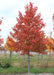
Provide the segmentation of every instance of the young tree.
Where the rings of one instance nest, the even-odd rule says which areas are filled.
[[[52,32],[50,32],[50,37],[48,37],[48,41],[50,41],[46,44],[47,50],[49,53],[49,60],[51,60],[51,56],[54,55],[54,40],[52,37]],[[53,53],[51,53],[52,51]]]
[[[43,18],[42,20],[41,15],[40,13],[37,14],[38,7],[33,7],[33,4],[31,2],[25,6],[25,13],[23,16],[22,14],[19,10],[19,17],[15,19],[17,19],[17,24],[12,28],[14,32],[15,33],[10,32],[10,33],[13,39],[14,37],[15,41],[12,45],[17,53],[17,51],[22,51],[22,55],[25,54],[29,55],[28,56],[28,75],[29,75],[29,71],[30,67],[29,62],[30,62],[29,58],[30,54],[30,50],[32,52],[37,52],[41,53],[39,52],[44,52],[46,48],[45,44],[47,43],[46,39],[44,37],[44,31],[42,31],[42,28],[46,26],[45,25],[43,22]]]
[[[48,50],[48,52],[54,51],[54,39],[52,37],[52,32],[50,32],[50,37],[48,37],[48,41],[49,41],[46,45],[46,46]]]
[[[15,42],[14,41],[12,38],[8,37],[6,43],[4,45],[5,50],[9,50],[10,52],[10,65],[11,63],[12,53],[14,49],[14,47],[10,47],[12,48],[8,47],[12,45],[12,41]],[[10,39],[12,40],[11,42]]]

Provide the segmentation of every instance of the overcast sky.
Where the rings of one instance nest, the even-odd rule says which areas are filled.
[[[53,27],[52,16],[54,12],[54,0],[0,0],[0,20],[2,16],[3,17],[4,17],[2,25],[0,27],[2,29],[2,33],[1,31],[0,33],[4,39],[5,41],[7,37],[7,35],[9,35],[10,30],[11,32],[11,27],[12,27],[16,24],[17,20],[16,22],[16,17],[18,17],[18,11],[22,11],[20,12],[24,13],[24,7],[27,3],[31,2],[34,3],[34,6],[38,6],[38,12],[42,13],[41,14],[41,16],[46,24],[46,28],[45,26],[44,31],[46,34],[47,35],[49,35],[50,32],[54,30],[52,30]],[[53,32],[53,34],[54,34],[54,33]]]

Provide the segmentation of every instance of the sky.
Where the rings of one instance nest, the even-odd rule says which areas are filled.
[[[37,12],[41,13],[41,17],[43,18],[44,23],[46,23],[46,25],[44,29],[43,29],[46,35],[49,36],[51,31],[53,32],[52,35],[53,38],[54,34],[54,33],[52,29],[53,29],[53,23],[52,18],[54,11],[54,0],[0,0],[0,20],[2,16],[3,18],[3,22],[1,26],[0,24],[0,28],[3,30],[0,32],[0,35],[4,38],[4,42],[5,42],[8,35],[11,35],[9,33],[14,25],[17,23],[16,18],[17,16],[18,18],[18,11],[21,11],[23,14],[25,10],[24,11],[24,7],[28,2],[28,5],[30,1],[31,2],[35,5],[33,6],[37,6],[38,7],[38,11]]]

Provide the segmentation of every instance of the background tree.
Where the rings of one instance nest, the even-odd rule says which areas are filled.
[[[19,10],[19,17],[15,19],[17,19],[17,24],[12,28],[14,32],[15,33],[10,32],[10,33],[13,39],[14,37],[15,41],[12,45],[13,46],[15,51],[18,52],[16,51],[21,51],[23,56],[23,54],[26,54],[28,55],[28,75],[29,75],[29,71],[30,67],[29,63],[30,61],[29,57],[30,55],[30,51],[33,52],[40,52],[38,53],[44,52],[46,48],[45,44],[47,43],[46,38],[44,38],[44,31],[42,31],[42,28],[46,26],[45,25],[43,22],[43,18],[42,20],[41,15],[40,13],[37,14],[38,7],[33,7],[33,4],[31,2],[25,6],[25,13],[23,16],[22,14]]]
[[[0,34],[0,50],[2,53],[2,47],[1,46],[3,43],[3,37],[2,39]],[[2,21],[3,17],[0,21],[0,26],[2,23]],[[1,28],[0,30],[1,32]]]
[[[52,32],[50,32],[50,37],[48,37],[48,39],[49,43],[46,45],[48,50],[48,52],[54,51],[54,39],[52,37]]]
[[[49,53],[49,60],[51,60],[51,57],[54,53],[54,39],[52,37],[52,32],[50,32],[50,37],[48,37],[48,41],[50,41],[46,44],[47,50]],[[53,52],[53,53],[52,54],[52,52]]]
[[[11,63],[12,53],[14,49],[14,47],[8,47],[12,45],[12,41],[15,42],[14,41],[12,38],[8,37],[6,43],[4,45],[5,50],[9,50],[10,52],[10,65]],[[12,40],[11,42],[10,39]]]

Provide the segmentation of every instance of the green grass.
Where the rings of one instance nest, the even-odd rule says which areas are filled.
[[[22,68],[14,67],[10,67],[8,68],[4,69],[6,68],[0,68],[0,73],[24,73],[28,72],[27,68]]]
[[[42,55],[44,56],[40,55],[39,54],[39,59],[38,61],[37,55],[33,55],[33,57],[30,57],[30,72],[33,73],[44,73],[42,72],[50,73],[54,73],[54,67],[53,69],[54,65],[54,57],[51,57],[51,60],[49,60],[49,56],[47,55]],[[18,54],[19,55],[15,54],[12,54],[12,58],[11,63],[12,66],[8,68],[4,68],[0,67],[0,73],[20,73],[24,72],[22,73],[28,72],[27,68],[28,66],[28,56],[27,55],[23,56],[25,55],[22,56]],[[3,66],[5,63],[9,63],[10,61],[10,56],[6,54],[7,55],[2,55],[4,54],[0,55],[0,64],[1,62]],[[48,67],[46,67],[47,65],[47,61],[48,63]]]
[[[0,68],[0,73],[27,73],[28,71],[28,69],[26,68],[22,68],[14,67],[10,67],[6,69],[2,68]],[[45,69],[35,68],[31,68],[30,71],[32,73],[45,73],[43,72],[48,73],[54,73],[54,68],[50,68],[49,70],[49,68]]]
[[[50,73],[54,73],[54,68],[47,68],[45,71],[45,72]]]

